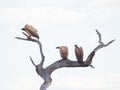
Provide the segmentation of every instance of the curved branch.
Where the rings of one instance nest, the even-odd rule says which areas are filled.
[[[31,38],[26,34],[23,32],[23,34],[28,38],[24,39],[26,38],[16,37],[15,38],[20,40],[31,41],[37,43],[39,45],[39,49],[42,61],[41,59],[40,64],[36,65],[32,59],[33,58],[29,57],[32,63],[36,68],[36,70],[37,74],[41,76],[42,78],[43,76],[44,69],[43,66],[45,58],[45,57],[42,50],[42,45],[39,40]]]
[[[41,60],[40,64],[43,68],[43,64],[45,59],[44,53],[43,55],[42,45],[40,41],[36,39],[34,39],[28,36],[26,33],[22,32],[27,38],[25,39],[26,38],[16,37],[14,38],[18,39],[28,41],[36,42],[39,46],[39,49],[41,57],[42,60]],[[31,63],[34,63],[32,59],[30,56],[30,60],[33,62]],[[34,65],[36,64],[32,64]]]
[[[92,59],[97,51],[98,50],[111,44],[111,43],[115,41],[115,39],[110,41],[106,44],[105,45],[102,41],[102,37],[99,31],[97,29],[96,31],[98,35],[98,39],[100,39],[98,41],[99,45],[90,53],[88,57],[84,63],[85,64],[91,66],[92,60]]]

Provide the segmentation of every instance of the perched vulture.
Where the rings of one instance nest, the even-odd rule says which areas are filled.
[[[68,55],[68,48],[65,46],[59,46],[61,47],[56,47],[56,49],[59,49],[60,54],[62,58],[63,59],[67,59]]]
[[[24,30],[29,36],[30,38],[32,36],[37,38],[38,39],[39,39],[39,35],[37,31],[33,26],[26,24],[24,28],[21,29]]]
[[[75,55],[77,60],[81,65],[83,62],[83,51],[82,47],[77,47],[79,46],[75,45]]]

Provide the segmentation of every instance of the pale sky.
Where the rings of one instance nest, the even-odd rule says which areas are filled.
[[[120,60],[120,54],[119,56],[120,50],[120,0],[0,0],[0,27],[1,31],[0,36],[1,45],[0,50],[1,53],[0,58],[1,59],[0,68],[1,73],[0,78],[0,90],[39,90],[40,85],[43,83],[43,80],[36,74],[35,69],[31,62],[30,63],[29,56],[31,56],[37,65],[40,61],[40,57],[38,45],[35,43],[17,40],[13,37],[26,37],[22,33],[21,28],[23,28],[25,24],[29,24],[34,26],[38,31],[40,36],[40,40],[43,46],[43,51],[46,57],[45,63],[44,65],[45,67],[56,61],[60,59],[60,56],[58,50],[55,50],[56,46],[64,45],[68,46],[69,50],[69,58],[75,61],[74,49],[74,45],[77,44],[83,47],[84,51],[84,61],[88,55],[98,44],[98,37],[95,31],[96,28],[102,33],[103,41],[107,43],[109,41],[113,39],[117,39],[111,45],[102,49],[98,51],[93,59],[93,65],[96,67],[93,69],[89,67],[85,68],[63,68],[55,71],[52,75],[53,82],[52,83],[48,90],[120,90],[120,64],[119,66]]]

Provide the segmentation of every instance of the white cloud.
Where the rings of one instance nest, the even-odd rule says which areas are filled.
[[[87,3],[87,5],[84,5],[86,6],[81,8],[79,7],[76,8],[80,8],[80,11],[72,10],[73,11],[62,8],[62,5],[64,5],[60,3],[61,7],[61,8],[58,8],[51,5],[51,6],[48,5],[44,6],[44,5],[37,8],[31,6],[31,8],[28,7],[24,8],[6,8],[0,9],[1,15],[0,14],[1,23],[5,22],[14,23],[12,22],[20,24],[24,24],[28,23],[33,25],[37,23],[38,24],[42,26],[43,26],[43,23],[53,23],[53,26],[55,22],[56,23],[62,22],[64,27],[64,23],[69,23],[71,22],[78,25],[78,26],[80,25],[82,26],[83,24],[86,25],[87,27],[86,23],[87,23],[92,26],[95,24],[95,26],[96,26],[102,23],[106,22],[108,23],[113,21],[110,21],[110,18],[114,19],[117,18],[116,16],[120,15],[119,10],[118,10],[120,6],[119,3],[120,1],[118,0],[92,0],[91,3]],[[75,2],[77,1],[71,0],[65,0],[66,3],[68,1],[69,3]],[[83,22],[81,23],[76,23],[78,22]],[[61,2],[65,2],[63,0]],[[74,4],[76,3],[72,3]],[[100,22],[101,21],[103,22]],[[84,23],[85,21],[85,24]]]
[[[57,7],[53,5],[52,7],[52,2],[50,7],[50,5],[48,5],[37,7],[32,7],[16,8],[2,8],[0,9],[1,15],[1,20],[4,21],[18,22],[22,22],[27,23],[25,22],[32,23],[43,23],[47,22],[56,23],[62,23],[60,22],[68,23],[73,22],[71,23],[84,21],[87,22],[91,20],[88,20],[92,18],[92,19],[91,23],[94,20],[103,20],[105,21],[106,19],[115,18],[115,17],[120,15],[119,9],[120,7],[120,1],[118,0],[92,0],[91,2],[87,3],[86,7],[77,7],[78,10],[73,10],[67,9],[68,7],[65,7],[64,8],[64,3],[74,3],[71,5],[77,4],[74,2],[79,2],[77,1],[69,0],[71,1],[66,0],[64,1],[58,1],[61,2],[60,5],[63,5],[63,6]],[[82,3],[84,2],[80,2],[78,3]],[[39,1],[38,3],[40,3]],[[69,9],[70,7],[69,5]],[[79,8],[81,9],[78,9]]]
[[[108,90],[106,89],[113,90],[119,90],[120,88],[119,84],[120,82],[120,74],[114,74],[102,76],[90,77],[78,77],[72,76],[64,77],[57,75],[59,76],[55,76],[55,74],[53,76],[52,75],[53,81],[51,85],[48,89],[49,90],[54,90],[59,89],[57,90],[65,89],[69,88],[69,90],[81,90],[79,89],[86,90],[92,89],[95,90]],[[28,76],[24,76],[17,78],[10,83],[8,84],[10,85],[4,86],[6,87],[2,89],[4,90],[37,90],[41,87],[40,86],[43,82],[43,81],[39,76],[37,77],[34,75],[26,75]]]
[[[119,82],[120,84],[120,74],[114,74],[110,75],[95,77],[84,77],[80,78],[82,77],[77,77],[69,76],[64,78],[62,77],[56,77],[56,79],[55,77],[56,81],[54,81],[52,87],[65,87],[67,88],[68,87],[72,89],[70,90],[75,89],[73,90],[78,90],[82,88],[84,90],[92,89],[99,90],[105,90],[111,88],[110,90],[116,90],[120,89]]]
[[[103,21],[107,21],[111,19],[115,19],[115,18],[120,16],[120,10],[119,12],[120,5],[120,1],[118,0],[90,0],[92,1],[88,3],[87,6],[82,8],[81,10],[85,12],[88,16],[87,20],[88,19],[92,19],[92,21],[94,20],[97,21],[95,20],[100,21],[102,20]]]
[[[96,6],[105,6],[103,7],[107,6],[105,7],[110,6],[114,6],[119,5],[120,1],[118,0],[92,0],[92,4],[94,4]]]
[[[80,20],[84,18],[85,17],[85,13],[81,13],[73,11],[69,11],[61,8],[51,7],[42,7],[38,8],[12,8],[0,9],[1,14],[2,12],[1,16],[5,21],[8,20],[6,21],[19,22],[21,21],[25,22],[25,21],[29,22],[40,21],[44,22],[44,21],[59,22],[75,22]]]
[[[34,77],[36,76],[32,76],[28,75],[26,76],[24,76],[16,78],[10,83],[8,84],[10,85],[5,86],[5,88],[3,89],[8,90],[35,90],[39,89],[40,85],[38,81],[40,80],[39,78],[37,82],[37,78]],[[41,81],[42,83],[42,80]]]

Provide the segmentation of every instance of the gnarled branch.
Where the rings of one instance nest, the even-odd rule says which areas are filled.
[[[64,60],[63,59],[59,60],[58,60],[45,68],[43,68],[44,60],[45,62],[45,57],[42,50],[42,45],[40,41],[36,39],[31,38],[27,35],[24,33],[23,34],[28,37],[26,39],[24,38],[16,37],[17,39],[29,41],[36,42],[39,46],[40,53],[42,61],[41,59],[41,62],[37,65],[35,64],[31,57],[30,58],[30,59],[32,63],[36,68],[36,71],[38,75],[42,77],[44,81],[40,88],[40,90],[46,90],[48,88],[52,81],[51,76],[51,74],[54,70],[65,67],[85,67],[92,66],[90,67],[95,68],[90,64],[92,64],[92,60],[97,50],[98,51],[100,49],[109,45],[114,41],[116,40],[112,40],[106,44],[105,45],[102,41],[102,37],[99,31],[97,29],[96,31],[98,35],[99,40],[98,41],[99,45],[94,49],[93,50],[88,56],[86,60],[82,64],[78,63],[78,61],[68,59]]]

